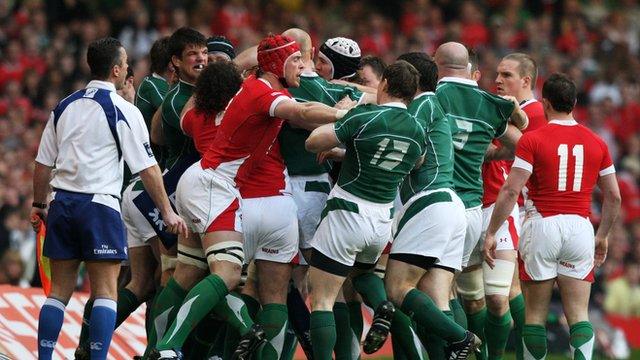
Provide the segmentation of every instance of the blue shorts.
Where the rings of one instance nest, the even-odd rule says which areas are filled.
[[[76,259],[83,260],[127,260],[127,251],[126,230],[119,211],[119,202],[117,198],[109,195],[75,193],[62,190],[56,190],[47,218],[46,227],[46,234],[43,251],[45,256],[58,260]]]

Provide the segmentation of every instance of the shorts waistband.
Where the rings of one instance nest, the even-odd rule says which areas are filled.
[[[363,199],[348,192],[336,184],[331,191],[330,196],[335,197],[341,198],[348,201],[354,202],[360,205],[382,209],[388,209],[393,208],[393,202],[385,203],[377,203],[367,200]]]

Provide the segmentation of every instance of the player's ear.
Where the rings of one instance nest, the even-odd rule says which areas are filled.
[[[523,88],[527,89],[531,89],[531,77],[527,75],[528,76],[526,76],[522,78],[523,84]]]

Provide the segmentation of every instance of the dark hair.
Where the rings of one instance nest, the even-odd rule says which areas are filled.
[[[366,66],[370,66],[374,74],[379,78],[381,78],[384,71],[387,66],[383,59],[376,56],[368,55],[361,58],[359,65],[359,69],[363,69],[365,65]]]
[[[418,80],[420,75],[416,69],[409,63],[403,60],[399,60],[388,66],[383,73],[382,80],[387,80],[387,93],[391,96],[403,99],[404,101],[408,103],[412,101],[418,89]]]
[[[150,50],[150,72],[158,74],[162,74],[166,71],[169,64],[171,60],[171,56],[169,54],[169,49],[170,37],[166,36],[155,41],[152,46]]]
[[[554,73],[545,81],[542,90],[542,97],[547,100],[555,111],[565,113],[571,113],[576,103],[577,93],[576,87],[573,81],[569,77],[564,74],[558,73]]]
[[[169,42],[169,56],[170,58],[174,56],[180,58],[184,49],[188,46],[192,45],[206,47],[207,45],[205,36],[196,30],[192,28],[188,27],[182,27],[175,31],[171,36]]]
[[[236,66],[231,62],[221,61],[208,64],[197,79],[194,94],[194,104],[197,111],[202,112],[209,116],[220,111],[224,110],[228,103],[238,91],[242,84],[242,78]]]
[[[106,80],[109,76],[113,67],[122,63],[122,55],[120,49],[123,48],[121,43],[115,38],[108,37],[106,38],[99,39],[89,44],[87,51],[87,62],[93,79],[102,80]]]
[[[403,54],[398,57],[398,60],[404,60],[413,66],[419,72],[419,91],[435,91],[438,78],[438,70],[435,61],[428,54],[421,52],[412,52]]]
[[[472,73],[475,71],[479,70],[479,55],[477,51],[473,48],[467,48],[469,58],[469,62],[471,65],[470,72]]]

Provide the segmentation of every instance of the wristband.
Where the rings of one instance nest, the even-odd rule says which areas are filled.
[[[335,118],[338,120],[345,116],[348,111],[349,110],[344,109],[340,109],[336,111]]]
[[[48,205],[45,203],[32,202],[32,207],[36,208],[45,209],[46,209]]]

